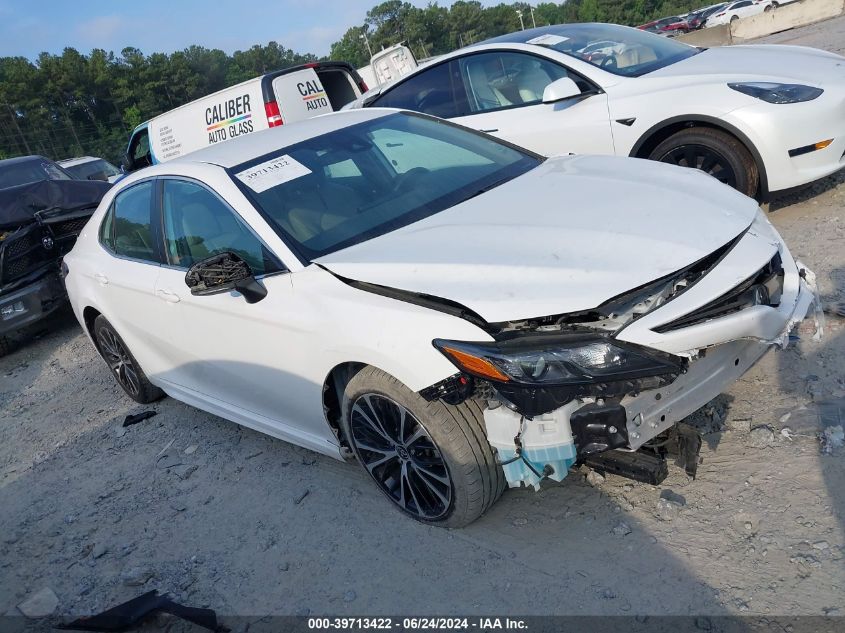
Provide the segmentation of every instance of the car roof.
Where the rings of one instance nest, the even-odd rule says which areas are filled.
[[[0,160],[0,166],[7,166],[22,163],[34,161],[42,161],[46,160],[52,162],[50,159],[40,155],[30,155],[26,156],[23,156]]]
[[[173,164],[191,162],[198,162],[214,164],[225,168],[229,168],[314,137],[363,122],[383,117],[400,110],[381,108],[363,109],[335,112],[245,135],[241,137],[198,150],[169,162]]]
[[[101,158],[89,156],[84,156],[78,157],[64,159],[57,161],[59,165],[66,166],[73,166],[84,163],[93,161],[102,160]]]
[[[562,24],[542,26],[515,32],[507,34],[475,43],[465,48],[472,48],[478,46],[489,44],[514,43],[528,43],[528,41],[540,36],[548,34],[555,34],[565,31],[575,34],[582,32],[590,33],[595,26],[612,27],[629,30],[630,27],[605,23],[566,23]]]

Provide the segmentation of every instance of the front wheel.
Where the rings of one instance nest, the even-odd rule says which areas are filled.
[[[151,383],[121,337],[105,317],[101,315],[94,320],[93,334],[97,349],[107,364],[118,383],[128,396],[139,403],[146,404],[161,399],[165,395],[163,391]]]
[[[448,405],[440,401],[429,402],[386,373],[373,367],[367,367],[354,376],[345,388],[342,423],[344,434],[358,460],[381,490],[395,506],[418,521],[443,527],[463,527],[484,514],[502,494],[505,486],[504,474],[485,435],[482,410],[478,403],[469,400],[457,406]]]
[[[702,170],[723,183],[751,197],[757,194],[759,182],[759,172],[751,154],[739,140],[724,131],[712,128],[700,127],[693,127],[684,129],[672,135],[656,146],[648,157],[653,160]]]

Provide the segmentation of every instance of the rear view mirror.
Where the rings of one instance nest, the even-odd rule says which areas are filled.
[[[250,267],[243,259],[233,252],[225,252],[210,257],[194,264],[187,272],[185,278],[185,283],[191,290],[191,294],[197,296],[207,296],[234,290],[241,293],[246,301],[251,304],[259,301],[267,295],[267,290],[257,282]]]
[[[542,103],[553,103],[580,95],[581,91],[575,82],[569,77],[564,77],[550,83],[546,86],[543,95]]]

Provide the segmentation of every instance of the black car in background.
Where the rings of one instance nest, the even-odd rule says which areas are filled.
[[[60,272],[61,259],[72,247],[77,237],[111,184],[107,182],[75,179],[56,163],[42,156],[27,156],[0,161],[0,357],[11,349],[10,334],[43,318],[62,305],[66,295]]]

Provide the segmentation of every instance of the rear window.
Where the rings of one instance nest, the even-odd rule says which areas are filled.
[[[444,210],[530,170],[541,162],[541,158],[495,139],[434,119],[409,113],[397,113],[341,129],[280,150],[229,170],[230,175],[283,238],[307,261],[386,233]]]
[[[4,164],[0,164],[0,188],[5,188],[35,182],[47,180],[71,180],[72,178],[56,164],[48,159],[35,159]]]

